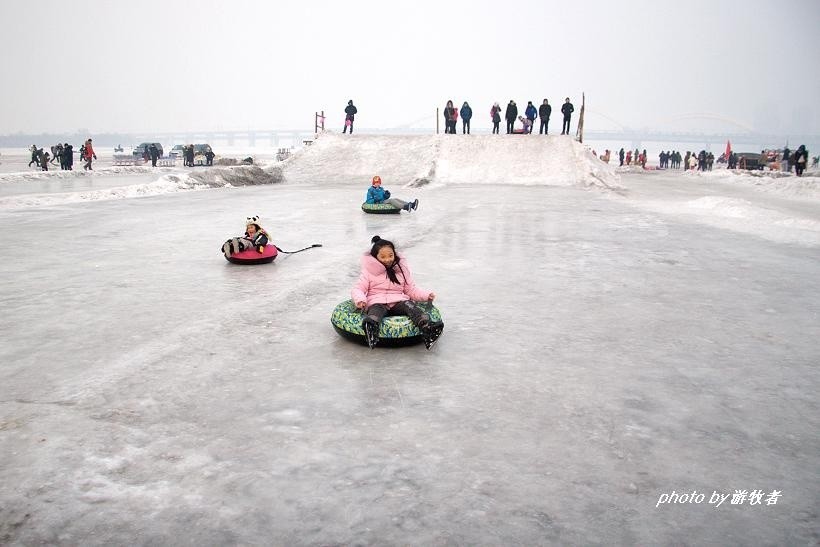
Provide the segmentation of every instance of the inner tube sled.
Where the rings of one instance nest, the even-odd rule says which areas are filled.
[[[407,315],[385,316],[380,324],[379,335],[379,347],[396,347],[413,345],[423,342],[423,337],[421,332],[412,322]],[[364,317],[362,311],[356,308],[352,300],[346,300],[336,306],[331,317],[331,323],[338,334],[347,339],[358,343],[367,346],[367,338],[362,324]],[[419,304],[430,317],[430,321],[441,321],[441,315],[438,309],[434,306],[425,302]]]
[[[401,210],[388,203],[376,203],[372,204],[364,202],[361,207],[365,213],[376,214],[399,214]]]
[[[273,262],[278,254],[276,246],[268,244],[263,248],[263,252],[260,253],[257,248],[248,249],[226,256],[226,259],[233,264],[247,265],[262,264]]]

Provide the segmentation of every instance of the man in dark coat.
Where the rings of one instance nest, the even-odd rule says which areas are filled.
[[[621,147],[621,149],[619,151],[619,165],[622,166],[624,165],[624,161],[625,153],[623,147]]]
[[[801,144],[798,148],[794,155],[794,162],[795,172],[797,176],[802,176],[805,168],[808,164],[809,153],[805,146]]]
[[[64,143],[63,149],[63,153],[62,157],[65,165],[65,170],[73,170],[73,146],[68,143]]]
[[[152,167],[156,167],[157,161],[159,157],[159,152],[155,144],[151,144],[148,151],[149,151],[150,158],[152,163]]]
[[[574,113],[574,108],[570,101],[569,97],[567,97],[564,104],[562,106],[561,111],[563,115],[562,135],[570,135],[570,129],[571,115],[573,111]]]
[[[788,147],[786,147],[783,152],[781,163],[781,170],[785,172],[790,172],[791,170],[789,163],[791,153]]]
[[[540,125],[539,134],[548,134],[548,126],[552,108],[549,104],[547,99],[544,99],[542,105],[539,106],[539,117],[541,122]]]
[[[518,114],[518,110],[516,104],[514,100],[510,100],[505,112],[506,126],[506,134],[512,134],[514,127],[514,122],[516,121]]]
[[[349,100],[346,108],[345,109],[346,116],[345,121],[345,126],[342,133],[346,133],[349,125],[351,135],[353,132],[353,124],[354,118],[357,113],[357,108],[353,105],[353,101]]]
[[[468,103],[465,101],[462,107],[460,112],[463,126],[462,129],[463,134],[470,134],[470,122],[472,115],[472,110]]]

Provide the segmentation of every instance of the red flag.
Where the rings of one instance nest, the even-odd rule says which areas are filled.
[[[727,142],[725,154],[725,158],[728,162],[728,159],[731,153],[732,149],[731,150],[731,145],[729,140],[727,140]]]

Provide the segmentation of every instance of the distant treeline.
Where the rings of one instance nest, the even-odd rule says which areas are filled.
[[[5,148],[27,148],[34,144],[40,147],[56,145],[58,143],[69,143],[75,145],[81,144],[89,138],[92,138],[95,147],[103,147],[121,145],[130,146],[134,140],[134,136],[129,134],[107,133],[76,132],[72,134],[68,133],[56,133],[28,134],[20,133],[9,135],[0,135],[0,147]]]

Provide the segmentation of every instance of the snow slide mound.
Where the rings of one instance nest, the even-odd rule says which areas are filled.
[[[378,173],[388,186],[412,186],[454,184],[497,184],[597,187],[619,189],[619,177],[612,167],[595,157],[581,144],[569,137],[529,135],[429,135],[421,136],[343,135],[324,133],[310,146],[300,151],[282,165],[283,173],[287,182],[318,182],[330,180],[360,184]]]

